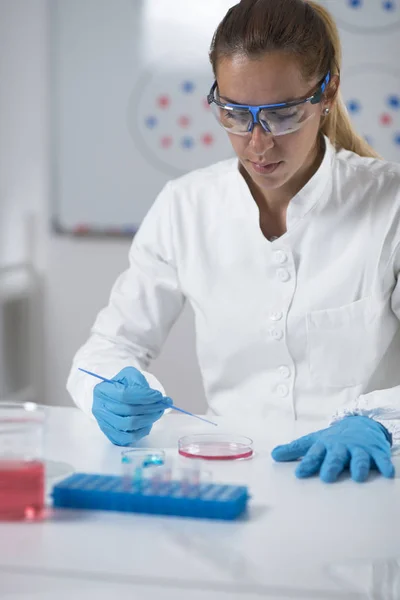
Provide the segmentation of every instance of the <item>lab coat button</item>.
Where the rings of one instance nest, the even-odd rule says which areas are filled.
[[[291,372],[288,366],[284,365],[281,365],[278,370],[281,377],[286,379],[290,377]]]
[[[283,315],[283,313],[281,312],[272,312],[270,315],[270,320],[273,321],[278,321],[282,319]]]
[[[287,282],[290,278],[290,273],[285,269],[280,269],[277,271],[277,275],[280,281],[283,282]]]
[[[278,250],[274,252],[274,256],[275,262],[279,264],[283,264],[287,260],[287,256],[286,253],[281,250]]]
[[[283,336],[283,332],[280,330],[273,328],[270,330],[270,334],[273,339],[277,341],[281,340]]]
[[[281,384],[277,386],[276,390],[278,395],[283,398],[287,396],[289,392],[289,390],[287,386],[283,384]]]

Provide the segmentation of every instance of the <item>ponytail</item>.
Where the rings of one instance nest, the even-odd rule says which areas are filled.
[[[339,88],[331,111],[329,115],[323,118],[323,122],[321,130],[323,134],[327,136],[336,149],[346,149],[364,157],[381,158],[378,154],[356,131],[349,117],[348,112],[342,97],[342,94]],[[342,52],[339,34],[333,18],[329,12],[319,4],[311,0],[307,0],[307,2],[323,22],[327,33],[333,48],[333,55],[330,67],[331,75],[336,75],[340,76],[340,72],[342,60]]]

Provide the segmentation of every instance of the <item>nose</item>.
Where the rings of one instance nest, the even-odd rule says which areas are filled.
[[[271,149],[274,145],[274,138],[272,134],[265,131],[260,124],[255,124],[251,133],[250,141],[249,142],[249,146],[254,153],[260,155],[264,155],[267,150]]]

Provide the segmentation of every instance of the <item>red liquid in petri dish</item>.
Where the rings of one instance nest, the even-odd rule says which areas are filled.
[[[236,460],[249,458],[253,456],[253,450],[251,446],[246,444],[226,439],[222,439],[222,436],[210,434],[209,436],[195,435],[182,438],[179,442],[179,446],[178,451],[180,455],[189,458],[197,458],[207,460]],[[253,442],[248,440],[250,444]]]
[[[235,453],[229,454],[218,453],[214,454],[203,453],[197,453],[187,452],[183,449],[179,449],[179,454],[187,458],[197,458],[207,460],[235,460],[249,458],[253,455],[253,450],[239,451]]]
[[[0,521],[28,520],[31,521],[40,520],[43,514],[44,504],[44,466],[42,462],[36,461],[0,460]]]

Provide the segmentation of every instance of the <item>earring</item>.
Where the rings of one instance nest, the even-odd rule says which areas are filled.
[[[327,106],[324,110],[325,117],[326,116],[330,113],[330,111],[329,106],[328,108]]]

